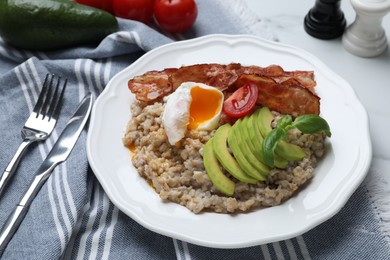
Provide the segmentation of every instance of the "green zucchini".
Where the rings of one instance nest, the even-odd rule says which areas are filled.
[[[85,44],[96,43],[117,30],[118,26],[116,18],[108,12],[87,6],[79,4],[71,0],[0,0],[0,35],[4,41],[16,47],[21,48],[40,51],[53,50]]]

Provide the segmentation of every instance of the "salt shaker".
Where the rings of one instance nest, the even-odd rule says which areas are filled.
[[[307,33],[314,37],[322,39],[331,39],[336,38],[342,35],[344,31],[346,25],[346,21],[343,13],[340,8],[340,0],[316,0],[314,7],[310,9],[304,20],[304,28]]]
[[[347,29],[343,34],[342,41],[344,48],[353,54],[362,57],[374,57],[379,55],[385,51],[387,46],[387,40],[385,31],[382,25],[383,18],[390,10],[390,0],[350,0],[353,7],[356,12],[356,16],[355,20]]]

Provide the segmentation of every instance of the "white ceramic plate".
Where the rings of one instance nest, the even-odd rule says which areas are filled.
[[[203,246],[222,248],[236,248],[252,246],[286,239],[302,234],[330,218],[340,210],[364,178],[370,165],[372,153],[369,135],[367,113],[357,98],[350,85],[315,57],[303,50],[245,35],[211,35],[205,37],[169,44],[153,50],[149,52],[114,77],[96,101],[92,113],[87,143],[88,159],[93,170],[108,196],[117,207],[144,227],[161,234]],[[130,105],[135,99],[128,89],[127,82],[131,78],[151,70],[159,70],[169,67],[213,62],[227,64],[231,62],[238,62],[244,65],[253,65],[266,66],[272,64],[279,64],[286,70],[315,70],[317,85],[316,90],[321,99],[321,113],[331,126],[332,136],[329,141],[327,154],[317,167],[312,181],[296,195],[280,206],[256,210],[250,213],[234,215],[228,215],[212,213],[193,214],[184,207],[174,203],[163,202],[149,185],[137,173],[131,163],[129,152],[122,144],[121,140],[125,132],[126,125],[130,117]]]

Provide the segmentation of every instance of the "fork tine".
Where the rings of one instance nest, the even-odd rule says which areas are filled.
[[[51,102],[51,98],[53,85],[54,76],[52,73],[49,85],[47,91],[45,100],[43,106],[41,108],[40,114],[42,115],[42,119],[44,119],[46,116],[48,112],[48,109]]]
[[[34,106],[33,113],[34,111],[37,115],[38,118],[38,114],[39,114],[45,100],[46,95],[48,88],[48,86],[49,74],[46,74],[45,80],[38,98],[36,105]]]
[[[54,93],[50,100],[50,107],[49,105],[47,112],[49,122],[52,114],[53,108],[54,106],[55,108],[56,101],[57,103],[58,89],[60,84],[61,78],[62,77],[58,77],[54,92]]]
[[[49,122],[52,117],[56,119],[59,115],[65,90],[67,85],[67,80],[66,78],[61,91],[61,92],[58,98],[57,97],[59,89],[60,81],[61,78],[59,78],[57,82],[57,83],[54,96],[53,97],[51,105],[48,112],[49,114]]]

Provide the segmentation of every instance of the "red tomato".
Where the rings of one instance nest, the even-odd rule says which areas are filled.
[[[140,21],[141,22],[146,23],[150,22],[153,16],[153,6],[154,0],[113,0],[113,5],[114,13],[116,16],[128,19]]]
[[[232,118],[239,118],[243,117],[252,111],[256,104],[258,97],[258,90],[257,86],[253,83],[247,83],[235,91],[230,97],[225,100],[223,107],[223,112],[228,116]]]
[[[112,2],[112,0],[75,0],[75,2],[85,5],[93,7],[99,9],[104,10],[108,12],[113,13]]]
[[[188,30],[194,23],[196,19],[198,11],[197,6],[194,0],[155,0],[154,7],[154,14],[157,21],[160,26],[165,30],[169,32],[176,33],[184,32]]]

